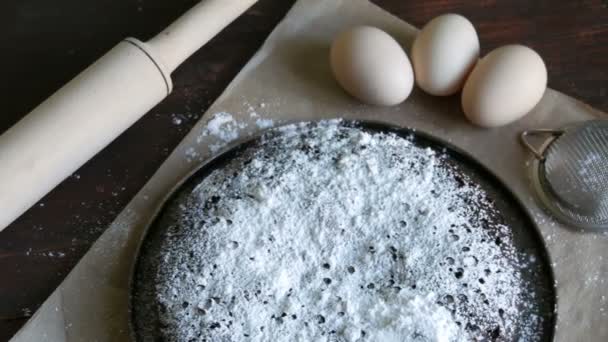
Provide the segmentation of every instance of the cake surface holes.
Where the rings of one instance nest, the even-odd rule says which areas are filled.
[[[149,310],[158,314],[161,338],[168,341],[446,341],[538,339],[543,316],[534,309],[525,295],[521,259],[513,246],[510,228],[495,220],[496,214],[484,191],[445,161],[446,156],[432,149],[418,146],[411,140],[393,134],[368,132],[332,121],[286,126],[267,136],[259,146],[249,149],[220,169],[212,171],[193,189],[180,195],[167,210],[164,221],[168,225],[159,248],[159,259],[155,271],[154,302]]]

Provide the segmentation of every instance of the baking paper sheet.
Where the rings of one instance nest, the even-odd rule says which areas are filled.
[[[540,230],[549,252],[557,283],[558,305],[558,320],[555,341],[608,341],[608,235],[577,232],[563,227],[544,214],[535,202],[526,165],[532,158],[518,143],[518,135],[523,129],[560,127],[571,123],[605,115],[581,103],[555,91],[548,89],[539,105],[527,117],[510,126],[494,129],[478,129],[464,119],[457,97],[443,98],[431,97],[416,89],[408,100],[400,106],[386,108],[361,105],[343,92],[332,78],[328,63],[329,45],[336,32],[353,25],[368,24],[382,28],[394,36],[409,50],[416,29],[365,0],[300,0],[277,27],[259,51],[136,197],[82,259],[60,286],[13,339],[13,341],[129,341],[128,319],[129,278],[137,247],[153,214],[171,189],[204,160],[208,160],[225,141],[206,130],[207,121],[217,112],[228,112],[240,125],[234,125],[241,140],[262,128],[270,118],[275,125],[294,121],[341,117],[351,119],[366,119],[415,128],[445,140],[467,151],[498,176],[516,195],[527,208]]]

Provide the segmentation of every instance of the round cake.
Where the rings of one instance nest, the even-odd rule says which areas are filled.
[[[541,275],[548,272],[540,249],[533,247],[518,248],[513,228],[498,208],[499,204],[440,148],[419,143],[414,137],[366,130],[334,121],[298,124],[275,129],[223,162],[221,167],[210,170],[189,183],[171,199],[149,233],[136,271],[132,304],[134,328],[139,341],[428,341],[515,340],[536,341],[550,338],[552,287]]]

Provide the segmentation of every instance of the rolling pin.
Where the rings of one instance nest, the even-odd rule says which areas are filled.
[[[146,43],[133,38],[125,39],[0,136],[0,227],[1,231],[116,138],[168,95],[172,89],[171,73],[186,59],[256,2],[258,0],[203,0],[159,34]]]

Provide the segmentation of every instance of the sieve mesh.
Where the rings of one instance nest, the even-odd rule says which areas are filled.
[[[573,223],[584,227],[597,228],[608,228],[608,120],[595,120],[574,127],[565,131],[563,135],[553,141],[547,148],[540,169],[541,186],[548,196],[553,198],[552,205],[553,209]]]

